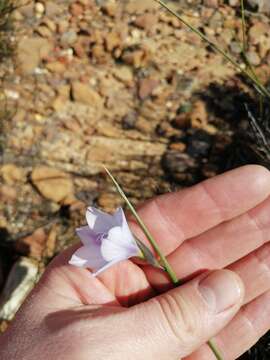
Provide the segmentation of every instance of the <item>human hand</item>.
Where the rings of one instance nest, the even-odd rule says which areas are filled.
[[[92,277],[87,270],[73,267],[67,263],[75,248],[67,250],[53,261],[34,290],[23,305],[9,329],[0,339],[0,359],[5,360],[15,359],[28,360],[54,358],[58,360],[121,359],[164,359],[209,360],[216,359],[205,342],[212,337],[226,360],[234,359],[255,343],[270,327],[270,249],[268,233],[270,226],[269,214],[270,208],[270,173],[260,166],[247,166],[232,171],[175,194],[164,195],[147,202],[139,209],[139,213],[164,252],[179,278],[189,280],[182,286],[172,289],[167,275],[162,271],[147,265],[137,265],[130,261],[121,262],[96,278]],[[137,225],[131,221],[130,225],[139,238],[144,239]]]

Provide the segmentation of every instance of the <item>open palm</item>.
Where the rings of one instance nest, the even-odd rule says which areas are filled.
[[[234,359],[251,347],[270,327],[270,250],[269,240],[270,218],[270,173],[264,168],[257,166],[246,166],[208,180],[191,188],[161,196],[147,202],[137,210],[160,246],[177,275],[181,279],[189,279],[206,270],[228,268],[239,274],[245,284],[245,297],[243,307],[228,325],[215,337],[215,341],[225,359]],[[171,287],[170,281],[164,272],[147,265],[137,265],[131,261],[124,261],[114,266],[96,278],[92,277],[88,270],[66,265],[75,248],[66,251],[55,259],[43,277],[38,287],[33,293],[47,305],[43,308],[43,317],[73,307],[91,309],[96,305],[121,310],[125,307],[140,303]],[[191,360],[215,359],[207,344],[185,358]],[[145,240],[140,229],[131,218],[130,223],[132,230],[141,240]],[[34,301],[29,299],[28,304]]]

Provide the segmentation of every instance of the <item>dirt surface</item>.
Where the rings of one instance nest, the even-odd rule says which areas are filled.
[[[155,195],[188,186],[226,170],[249,162],[266,162],[259,159],[249,133],[249,124],[244,104],[254,107],[257,101],[249,87],[237,71],[176,19],[163,10],[152,0],[121,1],[105,0],[27,2],[13,13],[15,28],[14,41],[18,46],[14,57],[0,65],[3,92],[1,103],[7,112],[2,112],[0,187],[0,289],[4,283],[12,264],[22,255],[38,262],[41,269],[62,249],[77,240],[74,234],[74,228],[83,222],[86,205],[96,205],[110,212],[122,202],[104,173],[103,164],[112,170],[131,200],[136,204]],[[237,1],[199,0],[190,1],[180,0],[168,3],[191,23],[241,62],[241,20]],[[258,12],[250,1],[247,35],[249,44],[248,57],[263,82],[268,83],[270,76],[270,30],[267,5],[261,4]]]

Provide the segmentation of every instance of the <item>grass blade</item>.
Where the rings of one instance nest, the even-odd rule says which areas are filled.
[[[104,166],[104,168],[111,179],[117,190],[127,205],[133,215],[150,243],[158,256],[159,256],[160,263],[164,268],[170,277],[173,283],[179,285],[181,282],[177,277],[175,273],[166,258],[161,251],[157,243],[150,233],[148,229],[136,211],[134,207],[131,203],[118,183],[114,177],[108,169]]]

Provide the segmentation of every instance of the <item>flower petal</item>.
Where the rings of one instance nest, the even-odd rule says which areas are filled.
[[[126,235],[121,227],[113,227],[109,232],[107,238],[102,239],[101,252],[104,259],[108,262],[119,260],[127,259],[134,256],[138,256],[140,254],[140,250],[134,240],[130,241],[125,237]]]
[[[106,260],[103,257],[100,250],[100,246],[94,245],[92,246],[84,246],[78,249],[73,255],[69,262],[69,264],[79,267],[88,268],[90,268],[96,271],[103,267],[107,264]]]
[[[122,239],[124,239],[124,244],[129,243],[133,245],[137,245],[136,241],[130,229],[125,216],[124,212],[122,208],[118,208],[116,212],[114,214],[115,222],[119,224],[118,226],[121,226],[123,234]]]
[[[79,236],[82,242],[85,246],[88,246],[92,244],[97,244],[98,242],[98,236],[93,232],[95,231],[91,230],[88,226],[82,226],[84,227],[77,228],[76,231],[77,235]]]
[[[106,233],[110,230],[109,229],[116,225],[113,216],[109,214],[107,214],[93,207],[89,207],[86,213],[86,217],[89,228],[98,234],[102,233]]]
[[[126,239],[131,243],[135,243],[136,245],[136,242],[127,222],[124,212],[122,208],[119,208],[119,212],[120,212],[122,218],[121,225],[122,229]]]
[[[120,207],[119,207],[112,216],[113,216],[114,220],[114,226],[119,226],[121,227],[125,218],[125,215],[123,209]]]

